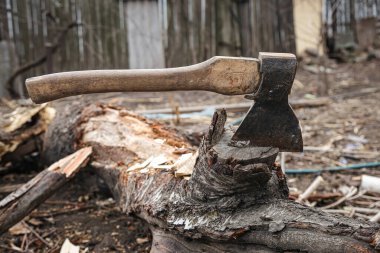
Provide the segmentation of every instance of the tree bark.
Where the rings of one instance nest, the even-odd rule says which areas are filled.
[[[226,114],[224,109],[215,113],[208,133],[197,151],[179,133],[156,122],[150,121],[121,109],[104,106],[90,106],[83,110],[76,128],[77,146],[92,146],[94,150],[94,158],[91,164],[108,185],[125,213],[136,215],[149,223],[153,234],[153,242],[151,252],[276,252],[280,251],[295,252],[376,252],[380,247],[380,228],[378,224],[325,213],[302,205],[288,199],[288,191],[285,174],[274,163],[279,149],[251,147],[238,148],[227,145],[235,129],[225,128]],[[183,163],[177,162],[183,158],[185,152],[191,154],[190,158]],[[192,168],[186,173],[179,173],[187,164]]]

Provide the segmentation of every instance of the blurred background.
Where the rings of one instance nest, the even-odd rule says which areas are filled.
[[[257,57],[259,51],[290,52],[295,53],[301,58],[306,52],[315,56],[326,56],[345,61],[352,61],[363,51],[373,53],[380,40],[380,0],[374,0],[184,0],[180,1],[168,0],[146,1],[99,0],[0,0],[0,96],[25,97],[24,80],[28,77],[49,73],[73,70],[121,68],[157,68],[182,66],[200,62],[216,55]]]

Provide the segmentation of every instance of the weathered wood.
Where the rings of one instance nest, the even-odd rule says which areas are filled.
[[[91,147],[87,147],[82,149],[67,157],[66,157],[55,163],[45,170],[40,173],[23,186],[0,201],[0,235],[8,230],[13,225],[21,220],[45,200],[71,179],[72,177],[76,175],[80,168],[87,164],[87,162],[92,151]]]
[[[252,93],[258,89],[260,79],[259,64],[259,60],[254,58],[218,57],[214,57],[206,61],[198,64],[183,67],[162,69],[109,70],[75,71],[52,74],[30,78],[26,80],[27,89],[30,96],[34,102],[39,103],[45,102],[64,97],[82,94],[123,91],[166,91],[189,90],[202,90],[213,91],[221,94],[230,95],[245,94]],[[283,57],[295,57],[290,54],[284,54]]]
[[[45,104],[39,105],[21,104],[23,102],[9,101],[7,106],[0,106],[0,112],[1,116],[0,121],[0,164],[4,164],[10,161],[15,162],[16,160],[20,160],[26,155],[38,151],[42,148],[42,135],[47,129],[54,116],[55,112],[53,108],[49,107]]]
[[[285,177],[280,168],[274,165],[278,149],[247,147],[243,148],[229,147],[227,143],[233,129],[223,129],[226,118],[224,110],[215,114],[208,134],[201,144],[191,177],[175,177],[176,163],[182,153],[195,153],[194,149],[176,132],[158,123],[147,120],[118,108],[112,108],[105,106],[92,106],[82,111],[76,130],[77,145],[91,145],[94,150],[94,159],[92,165],[109,186],[124,212],[136,215],[148,222],[153,232],[152,252],[276,252],[281,251],[300,252],[376,252],[380,247],[380,226],[374,223],[352,219],[322,212],[302,205],[288,199],[288,190]],[[159,155],[167,158],[163,159],[149,158]],[[152,161],[161,160],[161,164]]]

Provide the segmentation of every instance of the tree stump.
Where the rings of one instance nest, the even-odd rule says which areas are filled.
[[[288,199],[288,190],[285,176],[274,162],[278,152],[277,148],[233,147],[227,145],[235,129],[224,126],[227,114],[223,110],[215,112],[208,134],[203,140],[198,150],[190,145],[188,141],[176,131],[156,122],[150,121],[120,108],[115,108],[102,105],[94,105],[84,108],[76,123],[75,132],[69,133],[77,138],[75,143],[54,143],[54,145],[69,145],[77,147],[92,146],[93,150],[92,166],[106,182],[125,214],[134,214],[149,223],[153,235],[152,252],[331,252],[375,252],[380,249],[380,226],[374,223],[326,213],[297,203]],[[58,131],[61,126],[53,125]]]

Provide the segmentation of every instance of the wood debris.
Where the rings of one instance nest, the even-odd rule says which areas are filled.
[[[22,235],[26,234],[31,233],[30,229],[25,225],[26,224],[22,222],[18,222],[18,223],[14,225],[10,228],[9,229],[9,233],[11,233],[13,235]]]
[[[10,227],[19,221],[27,215],[47,198],[63,185],[78,172],[80,168],[86,165],[92,152],[92,147],[87,147],[79,150],[73,154],[66,157],[58,161],[45,170],[41,172],[27,183],[14,192],[8,195],[7,197],[0,201],[0,234],[5,232]]]
[[[198,150],[197,152],[184,154],[178,159],[174,165],[175,169],[175,176],[178,177],[184,177],[189,176],[192,174],[194,166],[195,166],[196,160],[198,157]]]
[[[60,251],[60,253],[79,253],[80,251],[80,247],[75,245],[71,243],[69,239],[66,239],[64,242]]]
[[[3,114],[0,120],[0,161],[5,154],[13,152],[22,144],[34,137],[36,137],[46,131],[47,127],[55,116],[55,110],[45,104],[40,105],[20,105],[10,112]]]

